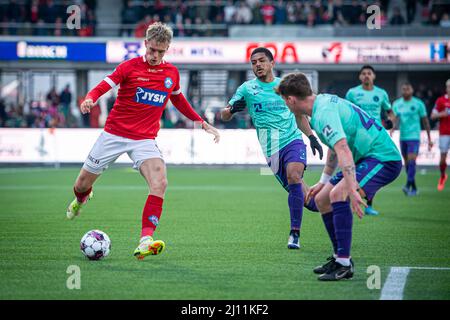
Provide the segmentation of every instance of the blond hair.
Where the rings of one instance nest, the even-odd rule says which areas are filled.
[[[170,44],[173,37],[173,32],[171,28],[164,24],[160,22],[156,22],[148,26],[146,33],[146,39],[147,41],[154,40],[159,43],[165,43]]]

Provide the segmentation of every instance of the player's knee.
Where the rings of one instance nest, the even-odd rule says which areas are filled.
[[[151,190],[154,192],[160,193],[164,194],[166,190],[168,185],[168,181],[166,177],[161,177],[163,178],[156,179],[151,182]]]
[[[287,173],[287,178],[288,184],[297,184],[302,183],[302,179],[300,173],[297,172]]]
[[[330,207],[329,194],[328,194],[324,192],[319,192],[314,198],[317,208],[320,212],[325,213],[326,213],[330,211]]]
[[[345,201],[346,199],[344,198],[345,196],[343,189],[338,186],[337,186],[333,188],[330,193],[330,199],[331,203],[339,202],[341,201]]]

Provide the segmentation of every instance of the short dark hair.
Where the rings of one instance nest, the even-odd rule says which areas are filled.
[[[280,95],[287,97],[288,96],[295,96],[299,98],[299,99],[303,99],[307,97],[312,95],[313,93],[310,83],[306,76],[300,72],[295,73],[291,73],[283,77],[279,85],[276,89],[276,92]]]
[[[370,65],[363,65],[360,70],[359,73],[360,74],[361,74],[363,70],[368,69],[369,69],[374,73],[375,73],[375,69]]]
[[[412,84],[410,82],[406,81],[407,82],[402,83],[402,86],[411,86],[409,87],[413,88]]]
[[[264,47],[259,47],[255,49],[252,52],[250,57],[257,53],[264,53],[267,57],[270,60],[268,61],[273,61],[274,59],[272,52],[268,49]]]

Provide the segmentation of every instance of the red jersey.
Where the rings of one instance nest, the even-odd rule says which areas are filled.
[[[439,119],[439,131],[440,135],[450,135],[450,99],[448,95],[443,95],[437,99],[435,106],[435,110],[438,112],[447,111],[448,116]]]
[[[180,78],[179,73],[177,68],[171,64],[163,61],[158,66],[150,66],[143,55],[123,62],[95,88],[89,92],[86,98],[91,98],[95,101],[103,94],[117,85],[120,85],[115,103],[106,121],[104,130],[109,133],[127,138],[136,140],[145,139],[155,139],[160,128],[160,119],[164,109],[171,95],[177,95],[182,96],[179,82]],[[203,121],[193,110],[188,115],[179,108],[181,112],[194,121]]]

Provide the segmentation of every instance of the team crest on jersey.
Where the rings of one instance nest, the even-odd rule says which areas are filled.
[[[167,89],[171,88],[173,84],[173,82],[171,78],[170,77],[166,77],[164,81],[164,84]]]
[[[373,99],[376,103],[377,102],[380,100],[378,96],[374,96]]]
[[[158,107],[162,107],[164,104],[168,94],[166,92],[155,90],[139,87],[137,87],[136,92],[136,102],[145,104]]]

